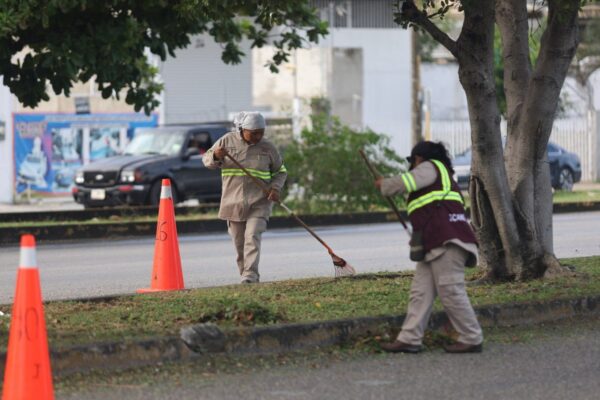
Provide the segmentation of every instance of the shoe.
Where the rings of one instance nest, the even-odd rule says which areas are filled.
[[[241,284],[249,284],[258,283],[258,281],[254,281],[249,279],[243,279],[242,281],[241,279]]]
[[[387,352],[394,353],[418,353],[422,351],[422,346],[418,345],[411,345],[397,340],[390,343],[384,343],[380,345],[381,349]]]
[[[465,344],[460,342],[456,342],[456,343],[448,345],[444,345],[445,351],[449,353],[482,353],[482,343],[475,345]]]

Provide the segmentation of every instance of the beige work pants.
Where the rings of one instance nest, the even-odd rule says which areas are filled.
[[[458,246],[450,244],[445,246],[445,251],[438,257],[428,262],[417,262],[415,275],[411,286],[410,297],[407,314],[397,340],[413,345],[421,345],[426,327],[431,313],[436,294],[440,296],[441,302],[453,326],[458,333],[458,341],[465,344],[476,345],[482,343],[483,339],[482,331],[468,297],[465,289],[464,274],[464,265],[469,252]]]
[[[267,223],[267,219],[258,217],[260,218],[250,218],[246,221],[237,222],[235,221],[228,221],[228,231],[233,241],[237,254],[236,260],[241,278],[241,280],[248,280],[252,282],[259,282],[260,276],[258,270],[260,255],[261,237],[262,233],[266,231]]]

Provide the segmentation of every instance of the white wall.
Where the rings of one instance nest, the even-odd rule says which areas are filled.
[[[5,139],[0,141],[0,202],[5,203],[9,203],[13,201],[13,148],[12,125],[12,97],[7,87],[0,85],[0,121],[4,123],[5,135]]]
[[[392,146],[401,154],[409,154],[411,147],[411,71],[410,48],[410,32],[402,29],[356,29],[331,29],[330,34],[323,41],[321,46],[344,48],[355,48],[359,47],[363,49],[364,71],[363,86],[363,124],[376,132],[385,133],[392,137]]]
[[[455,63],[439,64],[429,63],[421,63],[421,86],[428,97],[428,105],[430,108],[430,116],[432,120],[459,120],[468,119],[468,111],[466,95],[460,83],[458,75],[458,65]]]
[[[295,96],[305,99],[327,95],[326,81],[324,67],[329,54],[329,49],[314,47],[307,49],[300,49],[293,52],[288,63],[281,66],[278,73],[273,73],[264,65],[275,55],[275,49],[272,45],[261,48],[253,49],[253,69],[252,73],[253,83],[253,99],[256,106],[268,108],[275,112],[290,112],[292,108],[292,100]]]
[[[466,96],[458,78],[458,65],[454,63],[441,64],[423,63],[421,67],[421,86],[429,95],[429,103],[432,120],[465,120],[469,118]],[[568,76],[561,90],[561,96],[565,109],[559,116],[559,118],[579,117],[587,113],[587,94],[586,89],[578,85],[573,77]],[[600,69],[589,77],[593,87],[593,103],[595,111],[600,109]]]
[[[252,52],[248,43],[243,43],[241,49],[246,55],[240,64],[234,66],[225,64],[221,59],[222,48],[210,37],[205,35],[191,37],[191,43],[187,48],[178,50],[174,59],[170,57],[164,62],[160,64],[160,72],[165,88],[163,96],[163,104],[164,120],[160,123],[202,122],[226,120],[229,113],[244,110],[251,109],[252,103]]]

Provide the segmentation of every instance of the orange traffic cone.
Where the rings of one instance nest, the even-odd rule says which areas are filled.
[[[144,289],[138,289],[137,293],[144,293],[160,291],[177,290],[184,289],[184,285],[174,212],[174,206],[172,198],[171,184],[169,179],[163,179],[162,184],[157,227],[153,268],[151,280],[151,287]]]
[[[23,399],[40,400],[54,399],[53,387],[46,328],[41,296],[39,273],[36,263],[35,239],[33,235],[23,235],[21,239],[20,262],[17,278],[16,291],[12,311],[3,390],[3,400]]]

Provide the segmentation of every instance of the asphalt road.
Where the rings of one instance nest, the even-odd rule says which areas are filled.
[[[154,248],[154,239],[137,239],[139,240],[94,241],[38,246],[37,257],[41,275],[43,298],[47,300],[132,293],[137,289],[149,286]],[[359,273],[383,271],[395,271],[415,268],[408,258],[408,237],[399,223],[381,224],[318,228],[317,232],[334,250],[337,254],[347,260]],[[264,234],[260,269],[262,281],[270,281],[322,276],[333,276],[334,271],[330,256],[322,246],[302,229],[272,230]],[[185,285],[189,288],[235,284],[239,282],[233,246],[229,237],[225,234],[179,237]],[[600,240],[598,236],[600,220],[600,212],[586,212],[554,215],[555,252],[559,258],[570,257],[600,255]],[[19,247],[0,249],[0,303],[12,303],[19,258]]]
[[[363,400],[380,399],[509,400],[596,400],[600,391],[600,336],[600,319],[596,317],[583,322],[567,321],[556,326],[521,328],[517,335],[529,337],[517,343],[509,343],[505,340],[487,341],[482,354],[452,355],[437,349],[416,355],[361,353],[349,358],[333,358],[329,356],[315,356],[307,362],[288,359],[285,365],[280,360],[267,367],[253,359],[240,359],[236,367],[213,372],[214,367],[192,365],[176,368],[157,367],[133,377],[127,375],[102,381],[80,380],[58,391],[56,399],[139,399],[150,400],[154,399],[289,400],[327,399],[332,400],[359,399]],[[514,328],[506,328],[506,335],[514,336]]]

